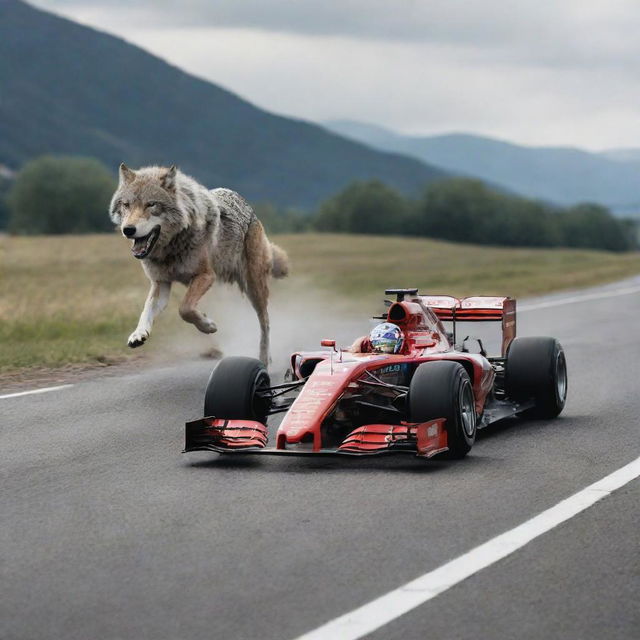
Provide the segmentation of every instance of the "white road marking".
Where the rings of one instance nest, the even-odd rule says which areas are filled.
[[[476,573],[511,554],[539,536],[568,520],[631,481],[640,476],[640,457],[630,463],[520,525],[492,539],[434,570],[429,572],[398,588],[301,636],[296,640],[356,640],[372,632],[433,598]]]
[[[57,386],[38,389],[26,391],[0,395],[0,399],[6,399],[35,394],[47,393],[48,392],[55,391],[67,388],[74,386],[73,384],[66,384]]]
[[[526,303],[518,307],[518,312],[523,312],[527,311],[571,304],[594,300],[604,299],[612,297],[616,297],[636,293],[640,293],[640,286],[635,286],[615,290],[569,297],[565,298],[560,298],[546,302],[527,304]]]

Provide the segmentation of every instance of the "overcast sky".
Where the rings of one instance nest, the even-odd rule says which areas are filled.
[[[224,86],[261,107],[277,113],[317,121],[348,118],[385,126],[405,133],[424,134],[458,131],[473,132],[533,145],[569,145],[592,149],[640,146],[640,0],[184,0],[144,2],[139,0],[32,0],[34,4],[117,35],[190,72]]]

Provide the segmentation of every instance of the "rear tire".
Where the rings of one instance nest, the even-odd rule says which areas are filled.
[[[522,412],[521,416],[551,419],[557,417],[565,406],[568,384],[565,354],[559,342],[552,337],[526,337],[515,339],[510,345],[507,356],[505,376],[505,390],[508,397],[516,401],[534,400],[535,406]]]
[[[222,360],[212,372],[206,387],[204,405],[204,413],[207,418],[211,416],[227,419],[247,419],[265,423],[271,403],[270,398],[261,398],[257,392],[270,386],[270,377],[263,363],[257,359],[245,357],[229,357]]]
[[[443,360],[424,363],[418,366],[411,381],[408,400],[410,421],[415,422],[425,422],[438,418],[444,418],[449,450],[442,455],[443,458],[456,459],[462,458],[469,452],[475,441],[477,424],[474,395],[469,375],[463,366],[456,362]]]

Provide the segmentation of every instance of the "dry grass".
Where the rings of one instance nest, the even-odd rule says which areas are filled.
[[[98,235],[82,237],[4,237],[1,244],[0,299],[0,369],[34,366],[56,366],[69,362],[93,361],[119,355],[122,336],[126,337],[136,322],[136,314],[140,309],[140,301],[146,288],[145,279],[138,265],[128,258],[125,246],[116,237]]]
[[[360,296],[380,293],[383,288],[413,286],[425,291],[450,293],[454,295],[505,294],[522,297],[558,290],[577,288],[612,281],[640,273],[640,253],[619,254],[597,251],[558,249],[516,249],[468,245],[422,239],[324,234],[279,236],[278,240],[289,252],[297,277],[307,273],[320,287],[329,287],[343,294]]]
[[[0,372],[32,367],[57,367],[69,363],[113,362],[133,357],[140,351],[133,352],[126,347],[126,338],[135,326],[147,289],[147,283],[139,264],[131,258],[126,241],[115,235],[0,238]],[[640,272],[640,255],[568,250],[532,250],[479,247],[416,239],[311,234],[279,236],[277,240],[290,254],[293,267],[291,279],[278,287],[293,291],[305,286],[334,291],[340,295],[363,300],[377,299],[386,286],[417,286],[424,290],[462,295],[471,293],[506,294],[521,296],[579,287],[614,280]],[[175,301],[154,330],[155,343],[191,335],[193,328],[184,326],[177,316]],[[172,295],[176,299],[182,292],[180,286]]]

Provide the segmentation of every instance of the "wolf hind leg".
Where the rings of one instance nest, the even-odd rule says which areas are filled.
[[[270,344],[270,324],[268,310],[268,302],[269,292],[266,275],[262,281],[254,282],[249,278],[247,289],[247,295],[257,315],[260,326],[260,343],[259,358],[263,363],[268,365],[270,362],[269,352]]]
[[[213,284],[215,277],[211,270],[195,275],[189,284],[186,294],[179,307],[179,313],[183,320],[189,323],[194,324],[199,331],[209,334],[217,332],[217,327],[215,323],[203,313],[197,309],[197,304]]]
[[[260,222],[256,220],[250,225],[245,240],[246,288],[247,295],[257,315],[260,326],[260,349],[259,358],[267,366],[270,362],[269,354],[270,328],[268,309],[269,291],[269,278],[271,274],[272,264],[271,247]]]

